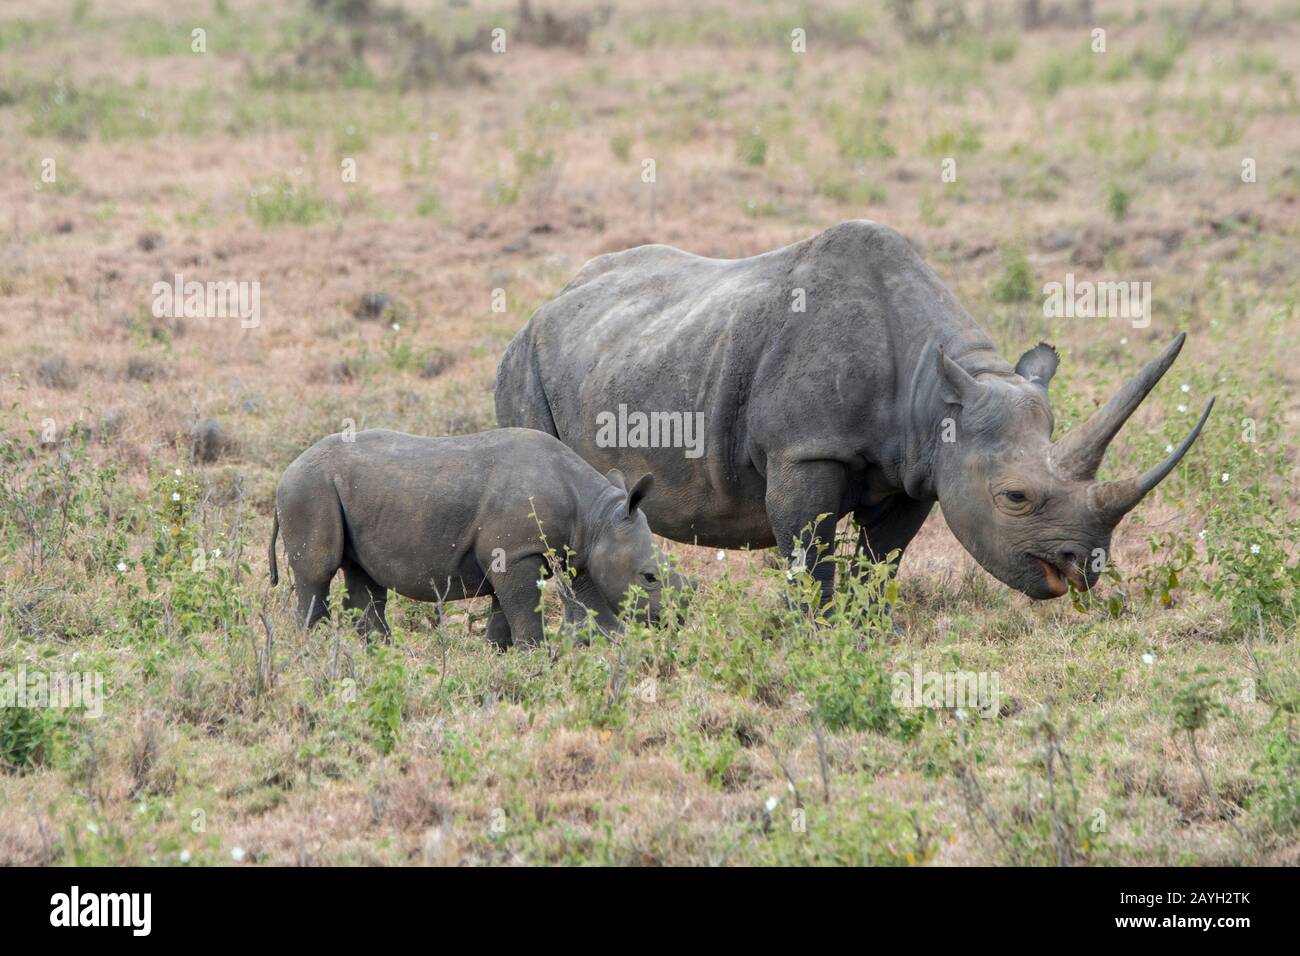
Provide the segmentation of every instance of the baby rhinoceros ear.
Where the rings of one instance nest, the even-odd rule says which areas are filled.
[[[1046,389],[1058,366],[1059,356],[1055,349],[1049,343],[1042,342],[1022,355],[1015,368],[1016,374]]]
[[[628,494],[628,516],[633,515],[641,502],[649,494],[653,487],[654,479],[653,474],[646,474],[636,482]]]
[[[614,468],[606,473],[607,480],[621,491],[626,492],[627,488],[625,477],[619,469]]]

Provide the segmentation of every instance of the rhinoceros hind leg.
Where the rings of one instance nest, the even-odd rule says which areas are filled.
[[[330,583],[328,579],[322,581],[311,581],[295,575],[294,585],[299,619],[309,629],[323,618],[328,617],[328,598]]]
[[[328,597],[331,581],[342,563],[345,534],[340,504],[330,484],[313,473],[295,473],[283,479],[277,493],[277,510],[285,555],[293,572],[299,619],[309,628],[328,614]]]
[[[347,594],[344,603],[345,609],[361,611],[361,615],[357,625],[359,632],[366,636],[377,629],[386,642],[391,639],[391,633],[385,617],[387,590],[376,583],[362,567],[350,559],[344,559],[343,566]]]

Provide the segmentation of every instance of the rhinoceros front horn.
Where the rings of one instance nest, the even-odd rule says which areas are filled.
[[[1215,399],[1211,398],[1190,434],[1162,463],[1138,477],[1106,482],[1098,482],[1089,487],[1088,493],[1091,506],[1100,513],[1108,524],[1114,525],[1174,469],[1198,437],[1215,403]]]
[[[1095,478],[1108,445],[1123,425],[1166,372],[1178,355],[1185,340],[1185,333],[1180,333],[1165,349],[1122,388],[1086,422],[1071,431],[1052,446],[1050,459],[1055,470],[1063,477],[1076,480],[1090,480]]]

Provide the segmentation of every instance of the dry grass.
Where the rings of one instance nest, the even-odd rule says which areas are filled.
[[[101,720],[74,719],[29,772],[0,775],[0,862],[193,862],[368,863],[1058,862],[1043,763],[1045,712],[1073,763],[1080,820],[1102,809],[1107,825],[1071,863],[1298,863],[1294,839],[1249,808],[1272,711],[1233,693],[1196,741],[1215,792],[1207,791],[1185,736],[1172,731],[1173,675],[1203,667],[1237,682],[1251,671],[1225,604],[1190,586],[1167,609],[1133,589],[1120,619],[1014,596],[976,568],[935,514],[901,569],[904,635],[877,650],[892,665],[998,671],[1006,701],[1000,719],[962,723],[950,710],[931,713],[916,736],[818,727],[801,693],[744,694],[695,658],[661,667],[654,701],[631,698],[626,719],[605,725],[584,717],[572,660],[597,651],[494,655],[463,604],[438,631],[427,608],[398,600],[394,655],[370,655],[345,628],[304,636],[265,579],[271,496],[282,469],[304,447],[347,422],[438,435],[491,428],[495,360],[519,326],[591,256],[650,240],[727,258],[767,251],[851,217],[879,219],[907,234],[1011,356],[1046,335],[1065,355],[1054,396],[1070,422],[1180,328],[1190,341],[1154,408],[1139,413],[1108,468],[1137,467],[1166,441],[1142,436],[1173,411],[1176,382],[1226,388],[1282,442],[1297,426],[1296,283],[1299,23],[1289,3],[1230,16],[1234,4],[1176,4],[1139,16],[1139,5],[1096,3],[1110,52],[1089,54],[1087,28],[1063,16],[1020,34],[1009,3],[934,47],[906,40],[888,13],[833,1],[809,25],[775,5],[671,2],[598,14],[590,2],[547,2],[545,10],[590,17],[584,42],[515,35],[504,54],[450,54],[428,86],[393,39],[372,41],[368,73],[346,79],[320,52],[303,60],[300,85],[278,73],[326,20],[303,3],[272,14],[254,2],[39,1],[0,21],[0,170],[11,187],[0,202],[0,393],[7,436],[54,428],[37,462],[79,427],[91,435],[90,458],[119,468],[111,496],[132,563],[126,576],[92,559],[88,530],[39,569],[16,543],[0,556],[0,646],[4,668],[102,669],[111,696]],[[265,613],[274,641],[258,619],[145,648],[129,634],[127,586],[139,584],[155,485],[179,467],[196,492],[194,527],[204,550],[221,547],[241,606]],[[1118,320],[1043,320],[1036,286],[1065,274],[1151,280],[1157,308],[1147,331]],[[260,281],[262,322],[153,318],[151,286],[179,272],[191,279]],[[1159,530],[1195,539],[1216,499],[1192,478],[1142,508],[1117,539],[1117,559],[1129,574],[1155,561],[1147,539]],[[741,615],[732,587],[774,607],[778,584],[760,556],[669,546],[705,583],[704,608]],[[515,30],[514,4],[402,4],[445,47],[497,22]],[[401,686],[401,734],[383,755],[366,709],[386,672]],[[999,305],[990,294],[1010,246],[1024,248],[1037,280],[1030,301]],[[1258,650],[1277,674],[1296,672],[1295,634],[1270,630]],[[286,204],[259,207],[251,194],[281,176],[293,191]],[[706,646],[703,610],[693,609],[681,646]],[[791,834],[792,782],[807,812],[808,833]],[[362,297],[388,295],[394,309],[367,317]],[[207,26],[208,53],[189,53],[191,26]],[[789,29],[808,26],[808,53],[790,53]],[[195,448],[194,427],[212,420],[221,437]],[[958,183],[939,182],[943,157],[957,158]],[[1122,221],[1107,206],[1115,188],[1130,197]],[[963,798],[963,767],[977,781],[982,802]],[[1259,182],[1241,182],[1242,158],[1257,160]],[[357,160],[357,183],[340,180],[343,159]],[[644,158],[656,160],[657,184],[641,182]],[[41,182],[42,159],[56,161],[57,183]],[[1280,471],[1278,509],[1295,512]]]

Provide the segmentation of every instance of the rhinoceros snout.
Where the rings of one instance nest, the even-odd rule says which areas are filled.
[[[1043,599],[1064,596],[1072,585],[1076,591],[1087,592],[1096,582],[1099,574],[1091,569],[1086,560],[1087,550],[1077,546],[1065,546],[1045,556],[1030,556],[1041,572],[1041,585],[1029,591],[1031,596]]]

